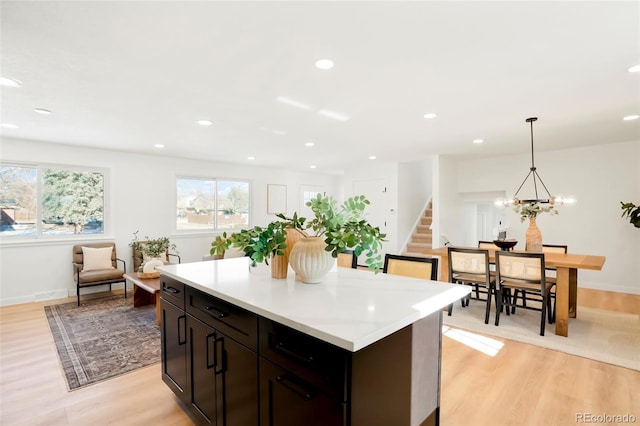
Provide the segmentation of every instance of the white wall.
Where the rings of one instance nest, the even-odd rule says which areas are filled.
[[[607,256],[603,271],[579,271],[580,286],[632,293],[640,293],[640,229],[635,228],[621,217],[620,201],[640,203],[640,141],[546,152],[536,152],[536,165],[539,173],[552,195],[574,195],[578,200],[576,205],[559,207],[560,213],[556,216],[545,214],[538,216],[537,223],[542,232],[543,242],[551,244],[567,244],[570,252]],[[452,242],[465,241],[464,236],[457,233],[457,214],[449,212],[462,210],[463,200],[459,193],[502,192],[512,196],[526,175],[530,165],[530,155],[519,155],[497,158],[458,161],[444,160],[440,171],[446,178],[446,189],[457,194],[440,194],[445,201],[441,207],[443,211],[442,233],[448,236]],[[509,226],[509,236],[520,240],[518,248],[523,248],[527,223],[521,223],[519,217],[510,208],[504,211]],[[519,194],[526,196],[525,189],[529,184],[529,180]]]
[[[116,241],[118,256],[126,261],[130,272],[132,267],[131,250],[128,245],[137,229],[140,236],[169,236],[177,246],[183,262],[199,261],[209,250],[215,234],[182,235],[175,233],[175,175],[188,175],[244,179],[252,181],[252,198],[253,225],[264,225],[275,217],[266,213],[266,184],[287,184],[287,213],[292,213],[299,204],[299,185],[322,185],[333,188],[334,177],[317,173],[300,173],[277,169],[270,169],[150,155],[143,155],[3,138],[1,144],[1,160],[28,163],[45,163],[106,168],[109,174],[106,221],[111,225],[102,238],[89,237],[91,242],[109,240]],[[41,241],[19,242],[6,238],[0,239],[0,305],[4,305],[64,297],[75,294],[71,263],[71,246],[86,239],[69,238]],[[92,290],[84,289],[83,294]]]

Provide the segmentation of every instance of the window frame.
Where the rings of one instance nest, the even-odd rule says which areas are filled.
[[[6,160],[0,161],[0,167],[9,167],[30,168],[36,170],[36,233],[33,235],[5,235],[0,233],[0,244],[40,243],[70,241],[89,240],[99,240],[110,239],[111,225],[110,198],[110,169],[101,167],[90,167],[67,164],[51,163],[34,163]],[[77,172],[98,173],[102,174],[103,192],[103,224],[102,233],[96,234],[86,233],[74,234],[47,234],[43,232],[43,199],[44,193],[43,174],[46,169],[63,170]]]
[[[176,173],[173,180],[174,186],[174,199],[173,208],[174,212],[172,221],[173,223],[173,233],[176,235],[188,236],[209,235],[216,235],[226,231],[236,232],[242,229],[248,229],[252,227],[253,219],[254,216],[253,211],[252,194],[253,190],[253,180],[249,179],[222,177],[215,177],[207,175],[180,173]],[[214,211],[218,211],[218,200],[219,182],[239,182],[248,184],[248,221],[246,226],[234,228],[219,228],[218,221],[217,215],[214,215],[214,226],[210,228],[192,229],[178,229],[177,218],[175,211],[177,211],[178,199],[177,186],[178,188],[178,179],[187,179],[211,181],[214,183]]]

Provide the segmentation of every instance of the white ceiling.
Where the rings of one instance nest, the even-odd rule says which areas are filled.
[[[640,1],[564,2],[327,2],[41,1],[1,1],[1,75],[23,81],[20,88],[1,87],[1,122],[19,125],[19,129],[1,129],[4,136],[61,143],[308,171],[313,164],[318,172],[337,173],[368,161],[371,154],[382,160],[412,161],[432,155],[489,156],[530,151],[529,116],[540,117],[533,127],[536,151],[640,140],[640,121],[622,121],[623,116],[640,113],[640,74],[626,71],[640,62]],[[281,95],[308,104],[312,109],[303,110],[275,101]],[[326,57],[335,60],[335,68],[323,71],[314,68],[314,60]],[[324,108],[350,116],[345,123],[316,113]],[[195,121],[207,118],[215,125],[202,128]],[[48,117],[33,112],[34,107],[53,111]],[[422,118],[427,111],[439,114],[434,120]],[[152,147],[158,143],[167,146],[162,152]],[[479,146],[471,142],[479,137],[486,141]],[[306,141],[316,142],[313,148],[304,147]]]

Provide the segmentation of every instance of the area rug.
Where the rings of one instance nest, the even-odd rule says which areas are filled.
[[[160,361],[160,330],[155,321],[155,305],[134,308],[132,299],[119,296],[99,299],[88,300],[77,306],[76,302],[44,307],[69,390],[73,390],[153,364]]]
[[[539,336],[540,311],[518,309],[515,315],[500,315],[500,325],[495,327],[495,308],[491,312],[489,324],[484,324],[485,302],[471,300],[470,306],[462,308],[459,303],[455,305],[451,318],[444,313],[444,325],[451,327],[534,345],[606,363],[640,371],[640,316],[578,306],[577,318],[569,318],[569,336],[565,337],[555,335],[555,324],[546,325],[545,336]]]

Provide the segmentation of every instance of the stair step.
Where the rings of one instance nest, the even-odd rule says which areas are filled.
[[[407,251],[418,253],[422,253],[424,249],[425,250],[429,250],[432,248],[432,244],[426,243],[413,243],[413,242],[407,244]]]
[[[417,225],[415,231],[416,229],[416,233],[423,234],[423,235],[428,234],[430,235],[432,232],[431,228],[430,230],[430,225]]]
[[[400,254],[404,256],[422,257],[426,258],[430,258],[433,256],[417,252],[413,252],[405,251]]]
[[[427,217],[432,217],[432,209],[426,209],[424,213],[424,216]]]
[[[432,235],[430,234],[423,234],[415,233],[413,234],[412,235],[412,241],[410,242],[417,243],[424,243],[431,244],[432,242]]]
[[[432,218],[430,217],[423,217],[422,219],[421,217],[420,224],[422,225],[426,225],[428,226],[432,224]]]

